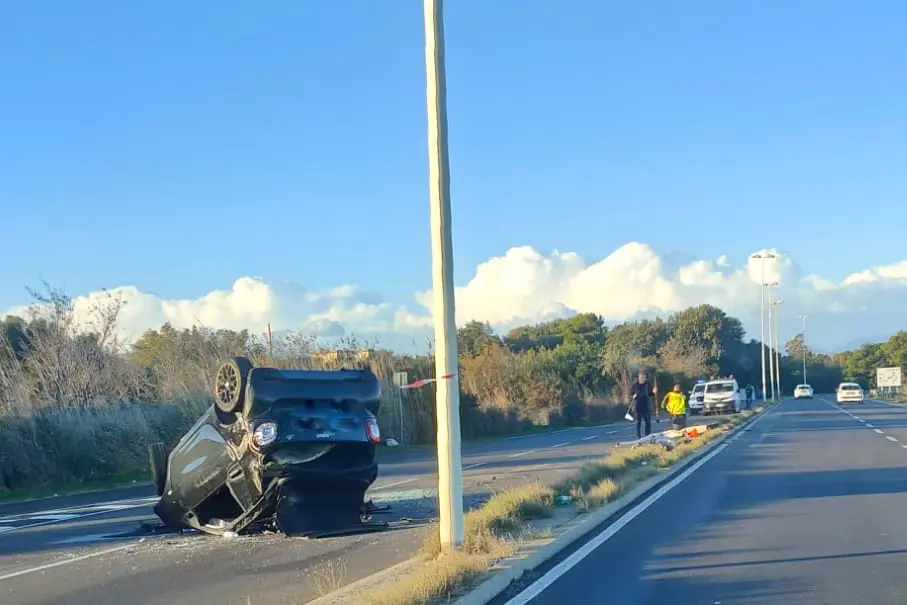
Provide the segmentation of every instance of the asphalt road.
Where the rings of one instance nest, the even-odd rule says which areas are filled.
[[[573,605],[597,603],[612,605],[741,605],[745,604],[902,605],[907,602],[907,423],[907,407],[874,402],[836,406],[832,395],[799,401],[788,399],[758,420],[682,481],[659,498],[628,511],[626,518],[565,558],[559,567],[539,571],[533,584],[499,599],[494,605]]]
[[[228,539],[199,535],[140,537],[135,534],[141,521],[156,521],[150,507],[155,499],[150,486],[0,506],[0,604],[9,605],[157,605],[180,603],[239,605],[303,604],[331,590],[407,559],[415,554],[436,513],[437,466],[432,452],[389,452],[380,461],[380,475],[371,492],[374,501],[391,504],[392,509],[382,517],[396,525],[393,531],[319,540],[293,539],[271,534]],[[635,424],[621,423],[596,427],[578,428],[465,445],[463,457],[464,485],[467,507],[479,504],[497,489],[537,479],[552,482],[576,470],[585,460],[605,453],[617,441],[635,439]]]

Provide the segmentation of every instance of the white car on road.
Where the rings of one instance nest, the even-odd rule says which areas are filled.
[[[851,382],[844,382],[838,385],[836,393],[836,400],[838,404],[849,402],[864,404],[864,393],[862,388],[859,384]]]
[[[813,389],[810,385],[806,384],[800,384],[795,387],[794,394],[794,399],[799,399],[804,398],[813,399],[814,395]]]
[[[713,413],[725,413],[729,412],[736,413],[740,411],[741,407],[741,402],[740,389],[737,382],[734,378],[714,380],[706,383],[703,398],[703,413],[706,415]]]

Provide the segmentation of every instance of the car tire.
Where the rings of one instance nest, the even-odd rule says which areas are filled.
[[[169,452],[164,443],[156,442],[149,446],[149,452],[150,464],[153,482],[155,486],[157,495],[162,497],[166,483]]]
[[[243,409],[245,393],[248,381],[248,375],[254,366],[247,357],[232,357],[222,362],[216,372],[213,387],[213,392],[216,406],[218,411],[225,415],[232,415]]]

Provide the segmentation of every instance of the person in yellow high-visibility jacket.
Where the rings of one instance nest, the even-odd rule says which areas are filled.
[[[666,394],[662,402],[662,406],[672,418],[672,424],[680,428],[685,428],[686,424],[686,397],[681,388],[680,384],[675,384],[672,391]]]

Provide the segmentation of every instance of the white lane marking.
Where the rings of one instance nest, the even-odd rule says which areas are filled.
[[[513,598],[507,601],[506,605],[525,605],[540,594],[566,573],[606,542],[632,521],[702,466],[728,447],[728,443],[724,443],[695,463],[682,473],[637,505],[600,533]]]
[[[675,487],[685,480],[697,470],[729,446],[727,442],[718,446],[676,477],[627,512],[597,535],[511,599],[507,601],[505,605],[526,605],[550,586],[562,576],[569,571],[615,535],[624,527],[644,512]],[[750,428],[759,422],[771,412],[759,416],[750,424]],[[778,408],[779,403],[774,409]]]
[[[614,423],[606,423],[602,424],[588,426],[572,427],[564,429],[549,431],[512,436],[503,438],[502,440],[511,440],[527,438],[550,435],[571,431],[596,429]]]
[[[904,444],[903,443],[902,448],[907,449],[907,444]]]
[[[137,542],[110,548],[80,556],[66,559],[29,568],[1,575],[0,576],[0,582],[25,575],[79,562],[92,558],[123,551],[134,547],[140,543],[145,542],[144,538]]]
[[[898,439],[892,436],[888,435],[886,435],[886,439],[893,442],[898,442]]]
[[[103,514],[115,512],[104,506],[104,509],[92,512],[84,513],[65,518],[58,518],[63,515],[55,515],[51,519],[14,527],[8,529],[3,533],[9,533],[35,527],[43,526],[68,520],[78,520]],[[150,503],[143,502],[126,506],[116,509],[118,511],[148,506]],[[3,522],[9,523],[10,518],[8,517],[3,519]],[[37,518],[31,514],[28,518],[31,519]],[[153,502],[159,499],[154,497]],[[42,513],[35,513],[39,515]]]
[[[145,504],[150,505],[156,503],[160,498],[156,497],[145,497],[102,502],[94,504],[79,505],[61,508],[47,509],[28,512],[4,516],[0,516],[0,522],[15,520],[23,520],[52,515],[69,514],[82,515],[86,513],[101,511],[109,511],[122,510]]]
[[[390,483],[379,486],[372,487],[370,491],[378,491],[417,481],[420,477],[415,477],[413,478],[405,479]]]
[[[488,463],[484,462],[478,462],[480,463],[476,463],[465,466],[462,467],[462,470],[467,470],[477,468],[483,466]]]
[[[612,435],[618,433],[618,431],[609,431],[608,430],[607,435]]]
[[[562,443],[561,443],[551,446],[552,450],[553,448],[557,448],[568,445],[572,442],[564,442]]]
[[[594,439],[599,436],[597,435],[593,435],[591,436],[585,437],[581,440],[585,441],[593,439]]]
[[[885,433],[881,430],[876,428],[876,429],[873,430],[878,434],[883,434]]]
[[[511,458],[515,458],[523,456],[533,452],[535,450],[529,450],[517,453],[516,453],[509,456]]]
[[[865,424],[867,428],[875,428],[874,425],[873,425],[869,423],[864,421]]]

